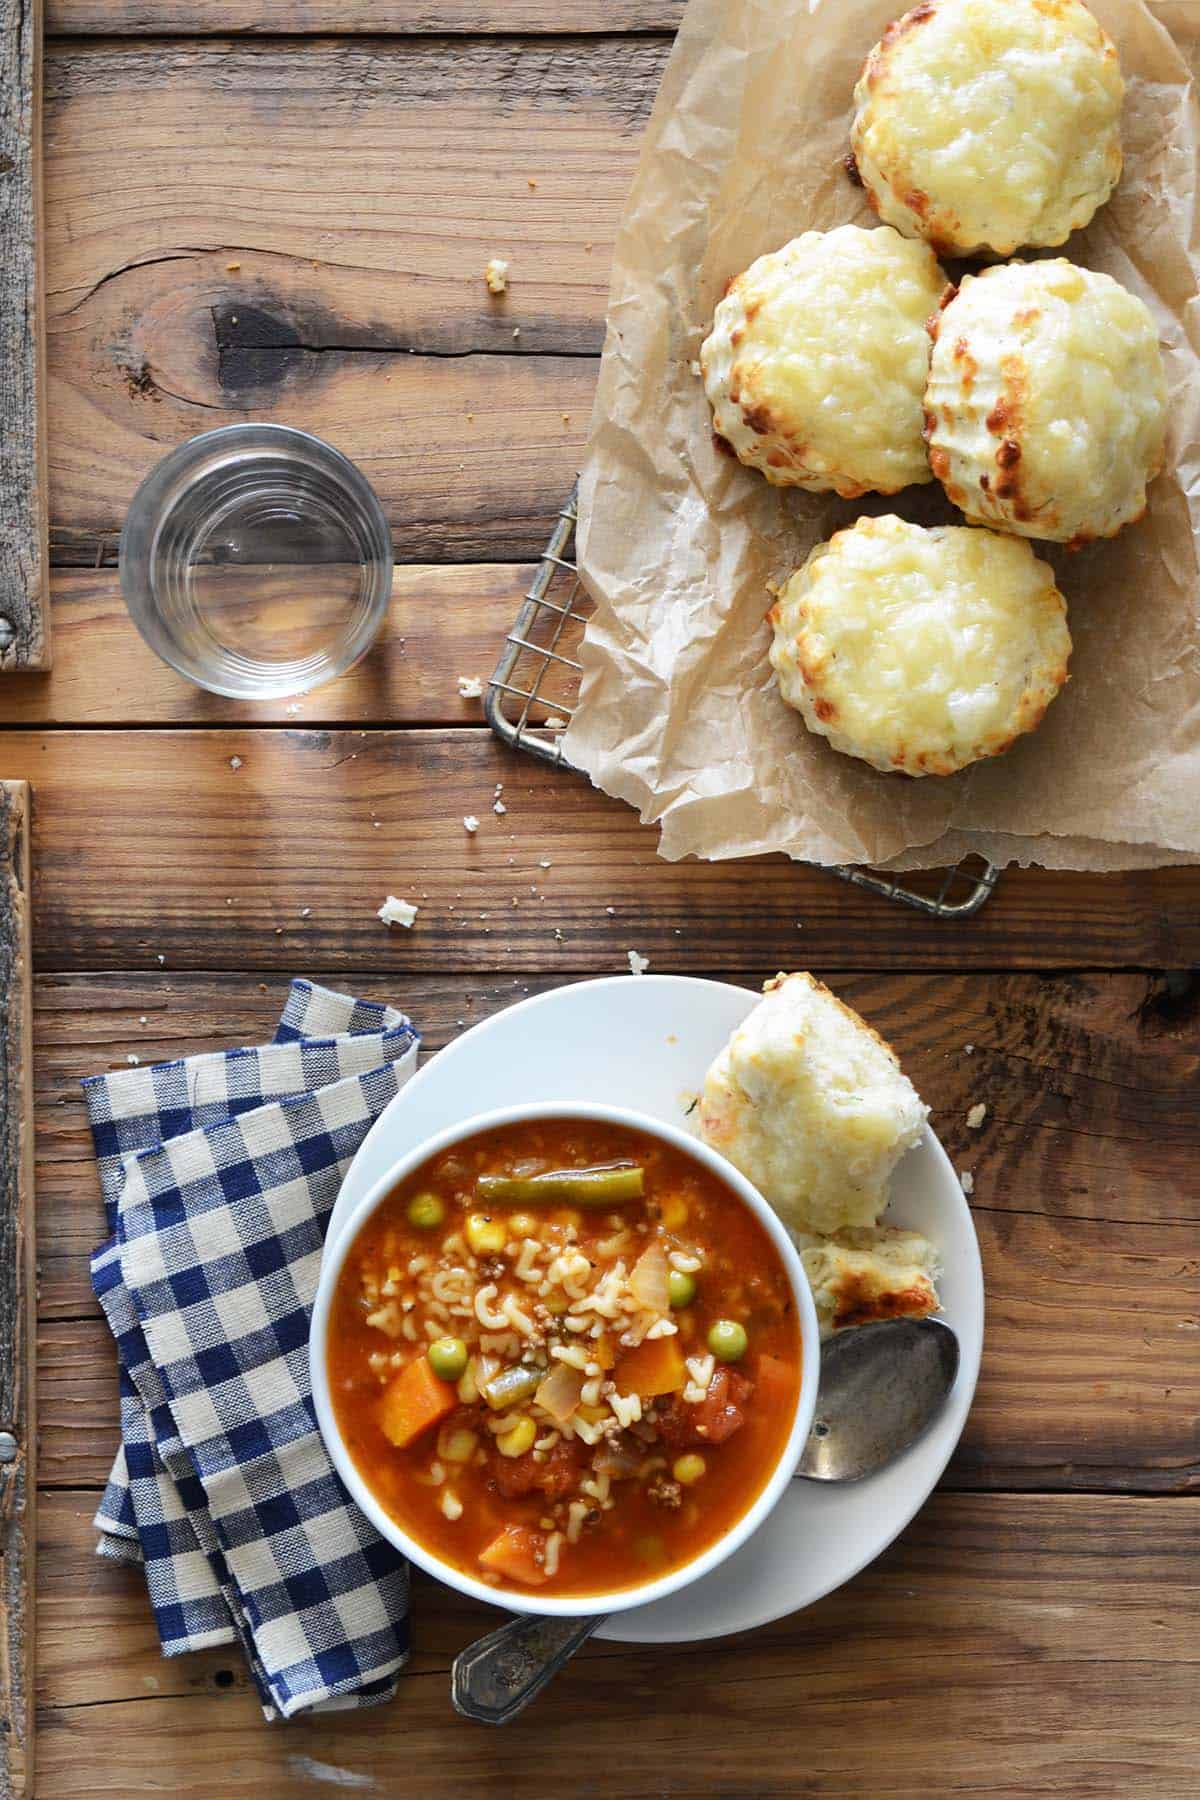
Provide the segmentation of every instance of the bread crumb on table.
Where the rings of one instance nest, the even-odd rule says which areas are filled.
[[[462,821],[464,828],[468,834],[473,834],[477,832],[479,827],[479,821],[477,817],[473,815],[465,815]]]
[[[504,816],[508,810],[502,800],[496,799],[493,806],[493,812],[498,816]]]
[[[643,975],[649,967],[649,958],[641,955],[635,950],[631,949],[627,952],[630,971],[635,976]]]
[[[974,1177],[972,1172],[968,1170],[963,1170],[959,1172],[960,1183],[964,1195],[969,1197],[973,1193],[974,1187]]]
[[[970,1108],[966,1116],[966,1124],[969,1129],[976,1130],[982,1128],[987,1112],[987,1107],[985,1103],[977,1103]]]
[[[235,754],[228,759],[230,768],[235,772],[243,766],[243,759],[239,756]]]
[[[483,682],[481,677],[475,675],[469,676],[460,675],[457,679],[458,690],[460,695],[463,699],[477,699],[483,696]]]
[[[390,894],[378,910],[377,917],[386,925],[398,924],[409,930],[412,926],[419,910],[418,906]]]
[[[509,265],[507,260],[494,256],[487,262],[484,272],[484,279],[489,292],[494,295],[503,294],[507,289],[507,280]]]

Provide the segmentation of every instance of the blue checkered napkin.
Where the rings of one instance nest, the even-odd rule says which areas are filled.
[[[308,1322],[327,1219],[346,1168],[366,1132],[414,1067],[418,1039],[403,1014],[296,982],[274,1044],[104,1075],[85,1084],[113,1238],[93,1258],[93,1282],[120,1349],[122,1444],[97,1520],[103,1553],[142,1561],[166,1654],[240,1640],[270,1716],[314,1708],[366,1704],[388,1696],[407,1653],[406,1574],[401,1561],[348,1502],[316,1432],[307,1377]]]

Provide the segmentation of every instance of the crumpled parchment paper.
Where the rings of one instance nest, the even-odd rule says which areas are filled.
[[[1006,754],[948,778],[909,779],[879,773],[828,748],[779,698],[767,660],[767,581],[784,579],[817,542],[864,512],[894,511],[922,523],[962,522],[935,484],[855,502],[776,489],[717,449],[694,361],[726,279],[798,233],[874,217],[844,168],[855,78],[868,51],[903,5],[895,0],[691,0],[656,103],[615,251],[606,343],[581,489],[580,566],[597,606],[586,635],[581,703],[563,748],[598,784],[659,824],[664,857],[727,858],[774,850],[810,861],[929,867],[978,849],[996,861],[1101,869],[1190,861],[1200,849],[1200,329],[1197,196],[1199,117],[1188,62],[1200,59],[1200,0],[1164,0],[1156,15],[1138,0],[1092,0],[1093,9],[1118,45],[1127,84],[1123,129],[1125,172],[1113,200],[1057,253],[1114,276],[1148,302],[1160,329],[1171,402],[1166,472],[1152,486],[1148,516],[1116,539],[1073,553],[1034,545],[1054,566],[1069,604],[1074,647],[1070,682],[1037,731]]]

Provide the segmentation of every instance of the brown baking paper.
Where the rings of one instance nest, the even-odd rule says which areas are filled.
[[[923,866],[977,848],[996,859],[1098,869],[1180,862],[1200,852],[1200,586],[1195,539],[1200,516],[1200,318],[1198,303],[1197,145],[1200,123],[1185,56],[1191,20],[1200,41],[1200,0],[1174,0],[1159,22],[1139,0],[1093,0],[1093,9],[1118,44],[1127,85],[1124,120],[1125,174],[1112,201],[1058,253],[1111,274],[1147,301],[1159,324],[1171,401],[1167,471],[1153,484],[1147,518],[1114,540],[1073,553],[1040,544],[1068,599],[1075,647],[1069,684],[1037,731],[1007,754],[945,779],[881,774],[834,751],[781,702],[768,664],[767,581],[784,579],[818,541],[865,512],[894,511],[925,524],[959,519],[935,485],[855,502],[776,489],[717,449],[694,361],[726,279],[801,231],[873,219],[845,167],[853,85],[867,52],[902,5],[882,0],[691,0],[656,103],[616,248],[604,358],[581,488],[580,567],[597,607],[586,635],[581,703],[564,749],[602,787],[660,825],[663,856],[719,859],[773,850],[811,861]]]

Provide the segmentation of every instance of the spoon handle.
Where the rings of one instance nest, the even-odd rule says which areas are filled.
[[[496,1630],[472,1643],[455,1658],[451,1674],[451,1697],[457,1713],[481,1723],[503,1725],[516,1718],[601,1625],[606,1615],[562,1618],[525,1615],[514,1618]]]

